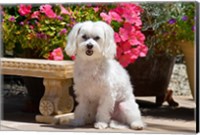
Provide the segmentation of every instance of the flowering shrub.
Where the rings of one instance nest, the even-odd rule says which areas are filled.
[[[144,44],[145,38],[141,31],[142,23],[140,16],[142,9],[138,5],[129,3],[125,3],[121,4],[118,4],[115,8],[111,9],[108,13],[102,12],[100,15],[104,21],[105,21],[113,27],[115,31],[115,40],[117,44],[117,58],[121,64],[125,67],[134,62],[138,57],[142,57],[146,56],[148,49],[146,45]]]
[[[195,3],[193,2],[174,2],[169,3],[142,3],[141,6],[144,10],[144,11],[141,16],[143,23],[142,31],[144,32],[146,39],[145,43],[146,43],[149,49],[148,54],[148,55],[152,56],[156,55],[165,54],[173,56],[175,56],[182,53],[180,47],[177,43],[177,41],[183,40],[187,40],[194,41],[195,15]]]
[[[3,41],[6,51],[12,51],[14,48],[14,53],[19,53],[16,55],[18,55],[22,52],[26,53],[28,49],[29,50],[33,50],[31,52],[31,57],[38,58],[48,58],[52,50],[59,47],[64,48],[64,47],[66,43],[65,39],[67,35],[67,32],[66,21],[69,17],[64,18],[65,14],[62,13],[59,5],[53,7],[50,5],[42,5],[38,7],[33,7],[30,5],[18,5],[20,6],[12,7],[4,7],[3,20],[2,26],[3,28]],[[18,52],[16,52],[23,49],[25,49],[24,51]]]
[[[14,55],[18,56],[23,52],[29,52],[26,50],[31,50],[30,57],[40,58],[44,58],[52,60],[56,60],[69,59],[63,51],[66,44],[66,37],[69,32],[72,28],[77,22],[82,22],[88,20],[94,21],[103,20],[112,26],[115,32],[115,38],[117,45],[117,54],[116,59],[125,67],[134,62],[138,57],[145,57],[148,49],[144,43],[145,37],[141,32],[142,24],[140,17],[141,12],[143,11],[140,6],[135,4],[129,3],[123,3],[125,4],[120,4],[100,5],[102,4],[93,5],[89,4],[85,5],[52,5],[46,4],[38,6],[26,5],[22,5],[9,7],[3,7],[3,20],[2,24],[3,30],[3,43],[5,47],[5,53],[13,51],[15,54]]]
[[[196,19],[195,14],[195,3],[193,2],[189,3],[183,3],[178,6],[174,7],[178,10],[179,10],[179,13],[177,13],[177,16],[171,18],[168,23],[169,23],[169,29],[173,29],[173,33],[174,33],[177,40],[185,40],[194,41],[195,31],[195,23]],[[173,20],[173,23],[170,23],[171,20]]]

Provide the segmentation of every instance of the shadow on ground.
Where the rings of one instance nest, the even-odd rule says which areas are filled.
[[[148,117],[160,118],[171,119],[176,119],[190,121],[194,120],[194,110],[195,112],[194,108],[178,107],[175,108],[164,105],[160,107],[159,107],[153,102],[142,100],[137,100],[137,102],[139,105],[143,116]],[[35,117],[36,113],[28,113],[23,111],[24,106],[26,101],[26,97],[14,96],[16,97],[13,97],[5,98],[3,104],[3,119],[6,120],[12,121],[31,122],[35,122]]]
[[[183,120],[190,121],[194,120],[195,116],[195,112],[194,108],[178,107],[171,107],[167,105],[158,106],[154,103],[149,101],[140,100],[137,100],[138,105],[139,104],[141,112],[143,116],[149,116],[159,118],[159,117],[169,119],[176,119],[176,120],[178,119]]]

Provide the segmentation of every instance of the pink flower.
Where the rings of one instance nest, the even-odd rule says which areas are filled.
[[[129,40],[128,40],[131,45],[140,45],[142,43],[137,39],[137,35],[135,33],[131,33]]]
[[[137,32],[132,32],[130,35],[129,42],[133,45],[140,45],[144,43],[145,37],[140,31],[135,31]]]
[[[130,53],[127,53],[123,55],[118,59],[120,64],[124,67],[126,67],[131,63],[132,63],[137,59],[133,57],[135,55],[131,53],[131,51],[128,52]]]
[[[129,3],[121,3],[123,4],[118,4],[117,7],[111,10],[107,13],[102,12],[100,15],[101,16],[103,20],[112,25],[111,23],[113,20],[119,22],[117,23],[122,24],[122,26],[118,28],[114,25],[113,26],[115,29],[114,37],[117,44],[117,51],[116,58],[120,63],[123,67],[125,67],[134,62],[139,57],[145,57],[148,51],[148,47],[144,45],[145,37],[143,33],[141,31],[142,26],[142,22],[140,16],[142,11],[141,7],[135,4]]]
[[[135,28],[131,23],[125,22],[123,26],[125,30],[126,29],[128,32],[129,30],[129,34],[130,33],[135,31]]]
[[[134,11],[131,12],[130,10],[126,9],[127,11],[124,12],[122,16],[124,17],[126,23],[127,22],[133,24],[135,24],[137,27],[142,25],[142,22],[138,14],[139,13],[137,13]]]
[[[61,35],[63,35],[67,33],[67,29],[65,28],[64,28],[58,33]]]
[[[41,4],[40,9],[41,12],[45,12],[47,10],[52,9],[52,6],[48,4],[44,4],[46,5],[42,5]]]
[[[10,22],[15,22],[15,17],[13,16],[12,15],[9,19]]]
[[[127,51],[130,50],[132,45],[131,46],[130,42],[126,41],[127,42],[123,42],[121,45],[122,48],[125,53]]]
[[[45,5],[41,5],[40,8],[40,12],[44,13],[50,18],[56,18],[57,16],[52,9],[52,6],[47,4]]]
[[[127,67],[129,63],[130,60],[129,57],[130,59],[129,55],[123,55],[119,58],[119,62],[123,67]]]
[[[110,24],[112,20],[111,16],[107,15],[107,14],[103,12],[101,13],[100,14],[100,15],[104,21],[105,21],[109,24]]]
[[[111,19],[117,21],[118,22],[122,22],[122,20],[121,16],[117,13],[113,11],[110,11],[109,14],[110,17],[111,15]]]
[[[140,52],[139,56],[141,57],[145,57],[148,51],[148,47],[145,45],[142,45],[138,46],[138,48]]]
[[[145,37],[143,33],[140,32],[142,31],[136,31],[135,33],[136,37],[138,40],[139,41],[142,43],[144,43]]]
[[[31,18],[37,18],[38,20],[40,13],[39,11],[34,11],[31,16]]]
[[[22,17],[23,16],[24,16],[30,13],[31,11],[32,6],[30,5],[26,5],[28,6],[21,4],[18,11]]]
[[[95,7],[92,9],[96,12],[100,11],[99,10],[99,7]]]
[[[51,60],[63,60],[64,58],[64,56],[61,48],[60,47],[55,49],[50,53],[50,55],[48,59]]]
[[[132,63],[138,58],[139,54],[140,53],[133,52],[131,49],[124,51],[123,50],[120,46],[119,44],[117,47],[117,58],[120,63],[123,67],[127,67],[130,63]]]
[[[61,14],[65,14],[70,15],[73,14],[64,8],[66,7],[64,7],[61,5],[60,4]]]
[[[126,22],[130,22],[128,23],[135,24],[136,26],[140,26],[142,24],[141,20],[139,16],[142,11],[142,10],[138,5],[129,3],[121,3],[123,4],[119,4],[114,10],[111,11],[114,11],[122,17],[125,21]]]
[[[57,16],[58,21],[59,20],[63,20],[63,17],[61,16]]]
[[[103,12],[100,14],[100,15],[104,21],[105,21],[110,24],[112,20],[114,20],[118,22],[122,22],[122,19],[119,14],[113,11],[111,11],[107,14]]]
[[[22,22],[19,23],[22,27],[24,24],[23,20]]]
[[[123,41],[124,41],[128,40],[129,36],[128,31],[125,29],[121,27],[119,30],[119,34],[122,40]]]
[[[34,26],[32,25],[29,26],[30,29],[34,29]]]
[[[120,45],[118,45],[117,48],[117,55],[116,56],[118,60],[121,56],[122,54],[123,56],[123,51]]]
[[[116,31],[114,34],[114,38],[116,43],[121,42],[121,39],[118,33]]]
[[[113,11],[119,14],[120,15],[122,15],[124,11],[124,10],[121,6],[117,6],[116,8],[111,11]]]

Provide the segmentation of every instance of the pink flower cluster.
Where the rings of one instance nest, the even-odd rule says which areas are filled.
[[[63,60],[64,58],[64,56],[61,48],[60,47],[55,49],[50,53],[50,54],[48,59],[51,60]]]
[[[47,4],[43,5],[42,6],[41,4],[40,9],[39,11],[35,11],[31,14],[31,18],[35,18],[39,19],[39,17],[40,13],[44,13],[47,17],[52,18],[56,18],[57,16],[55,12],[53,10],[51,5]],[[18,13],[19,12],[21,16],[23,16],[27,15],[31,13],[32,6],[30,5],[24,5],[22,3],[19,7]],[[64,12],[63,10],[65,9],[61,7],[61,11]]]
[[[54,13],[53,9],[52,11],[52,6],[47,4],[45,5],[41,5],[40,8],[40,12],[45,13],[47,17],[48,16],[50,18],[56,18],[57,17],[56,13]]]
[[[115,31],[114,37],[117,44],[117,55],[116,57],[122,66],[126,67],[130,64],[134,62],[139,57],[145,57],[148,51],[148,47],[144,44],[145,38],[145,37],[141,31],[142,22],[140,16],[142,10],[138,5],[130,3],[124,3],[118,5],[107,13],[102,12],[100,15],[104,21],[105,21],[112,26],[112,21],[114,21],[118,23],[121,27],[119,27],[119,29]],[[114,24],[113,27],[115,27]]]
[[[30,5],[25,5],[21,4],[19,7],[19,10],[18,11],[22,17],[23,16],[27,15],[32,12],[31,11],[32,6]]]

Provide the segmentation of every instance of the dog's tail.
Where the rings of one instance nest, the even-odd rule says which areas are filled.
[[[109,127],[115,129],[128,129],[129,128],[128,125],[126,125],[117,121],[113,120],[111,120],[109,124]]]

